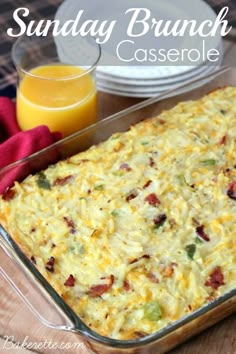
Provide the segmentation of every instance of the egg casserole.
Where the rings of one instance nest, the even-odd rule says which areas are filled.
[[[52,286],[88,326],[100,334],[115,339],[133,339],[148,335],[183,317],[236,287],[236,88],[228,87],[213,92],[197,101],[182,102],[172,109],[163,112],[157,117],[146,120],[132,127],[127,132],[114,134],[105,142],[58,163],[35,175],[27,177],[22,183],[15,182],[14,187],[5,191],[0,201],[0,222]]]

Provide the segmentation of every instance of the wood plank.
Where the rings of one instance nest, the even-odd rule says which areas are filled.
[[[236,327],[236,313],[228,318],[222,321],[218,324],[212,327],[203,333],[190,340],[169,353],[170,354],[201,354],[236,354],[236,337],[235,333]]]
[[[84,344],[80,341],[80,337],[76,334],[54,330],[47,327],[40,323],[18,296],[12,289],[5,279],[0,276],[1,289],[0,306],[0,336],[4,339],[5,336],[12,337],[13,342],[19,342],[21,343],[25,341],[27,343],[31,342],[35,344],[37,353],[49,353],[66,354],[70,353],[81,354],[89,354],[89,351],[86,349]],[[50,348],[49,342],[55,345],[56,349]],[[65,344],[70,345],[71,350],[65,349]],[[42,349],[37,349],[37,345],[42,344]],[[7,352],[10,354],[14,353],[13,349]],[[29,354],[28,352],[23,354]],[[1,261],[2,266],[4,266]]]
[[[0,338],[0,353],[3,354],[10,354],[14,352],[14,351],[18,354],[35,354],[35,352],[26,349],[20,348],[19,347],[16,343],[14,343],[9,340],[4,338]]]

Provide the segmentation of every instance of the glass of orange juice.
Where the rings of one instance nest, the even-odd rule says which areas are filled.
[[[17,109],[17,119],[19,126],[22,130],[27,130],[35,127],[39,125],[47,125],[51,131],[59,131],[65,137],[96,122],[97,118],[97,95],[95,75],[96,67],[101,55],[101,48],[93,38],[86,38],[78,37],[76,50],[78,54],[72,58],[61,50],[57,40],[51,32],[46,36],[30,36],[24,35],[17,40],[14,45],[12,51],[13,60],[17,69],[19,78],[18,82],[16,103]]]

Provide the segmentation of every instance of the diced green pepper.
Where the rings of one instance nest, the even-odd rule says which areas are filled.
[[[214,159],[209,159],[201,161],[201,164],[205,166],[215,166],[217,163],[218,162]]]
[[[195,243],[198,244],[202,244],[203,242],[203,240],[202,240],[198,237],[195,238]]]
[[[51,185],[45,174],[43,172],[39,172],[37,176],[37,178],[36,182],[39,188],[46,189],[44,190],[49,190],[51,189]]]
[[[194,244],[190,244],[186,246],[185,249],[189,258],[189,259],[193,260],[194,258],[194,257],[196,250],[196,245]]]
[[[124,172],[121,170],[116,170],[118,171],[114,171],[112,174],[115,176],[116,176],[120,177],[124,175]]]
[[[112,216],[114,217],[119,216],[119,212],[117,210],[113,210],[111,213]]]
[[[109,140],[115,140],[119,138],[120,137],[120,133],[116,133],[112,135]]]
[[[77,243],[75,244],[71,246],[70,246],[68,250],[72,253],[77,254],[81,254],[81,255],[85,254],[86,250],[84,245],[79,243]]]
[[[146,319],[150,321],[157,321],[161,319],[162,317],[162,312],[160,306],[157,301],[153,301],[146,303],[143,307],[143,309],[144,313],[143,318]]]
[[[187,184],[186,183],[185,176],[182,174],[177,175],[176,177],[178,181],[179,185],[183,186]]]
[[[98,191],[101,190],[105,189],[104,188],[104,185],[102,184],[98,185],[93,188]]]

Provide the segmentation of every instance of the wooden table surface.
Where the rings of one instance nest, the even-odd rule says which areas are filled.
[[[15,353],[19,354],[42,353],[49,354],[47,353],[62,354],[66,353],[73,354],[89,354],[89,351],[82,345],[77,345],[77,349],[68,350],[59,348],[60,343],[79,343],[78,335],[66,332],[62,332],[47,328],[38,321],[5,280],[0,276],[1,287],[0,306],[0,353],[3,354],[7,353],[11,354]],[[201,334],[168,353],[170,354],[236,354],[236,313],[230,317],[222,321],[218,324],[205,331]],[[123,98],[106,94],[100,93],[99,97],[100,105],[100,116],[104,117],[123,109],[138,102],[139,99]],[[225,64],[234,66],[236,63],[236,44],[234,44],[234,37],[230,41],[225,41]],[[23,349],[20,345],[23,341],[27,342],[40,343],[45,343],[45,341],[50,341],[58,346],[57,349],[38,349],[30,350]],[[4,262],[0,259],[0,264],[4,269]],[[11,338],[13,343],[9,342]],[[8,341],[5,337],[8,336]]]

